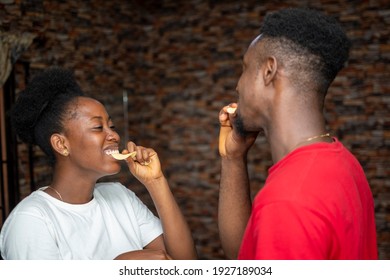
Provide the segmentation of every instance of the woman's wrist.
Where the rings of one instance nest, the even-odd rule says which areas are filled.
[[[161,176],[160,176],[156,178],[151,179],[144,182],[145,187],[150,188],[154,188],[158,187],[159,188],[165,185],[169,186],[168,185],[167,181],[164,175],[162,173]]]

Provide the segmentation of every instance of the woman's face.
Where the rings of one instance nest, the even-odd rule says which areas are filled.
[[[97,179],[104,176],[118,173],[120,170],[120,166],[119,162],[109,155],[109,151],[118,150],[118,146],[120,139],[118,133],[114,130],[114,126],[111,119],[107,113],[103,105],[95,99],[84,97],[78,97],[76,102],[71,107],[69,111],[71,113],[70,118],[65,121],[64,126],[65,130],[64,135],[66,138],[69,154],[68,159],[72,165],[81,173]]]

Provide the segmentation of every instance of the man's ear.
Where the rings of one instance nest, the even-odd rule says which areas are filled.
[[[276,76],[278,66],[276,58],[273,56],[269,56],[271,57],[268,57],[264,65],[263,71],[263,75],[264,83],[266,86],[270,84],[274,79]]]
[[[67,143],[66,138],[64,135],[57,133],[55,133],[51,135],[50,140],[52,148],[58,153],[64,156],[68,156],[69,155],[69,151]]]

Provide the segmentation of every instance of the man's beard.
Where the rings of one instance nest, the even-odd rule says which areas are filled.
[[[237,132],[240,136],[244,137],[246,136],[248,132],[245,129],[243,121],[240,115],[237,115],[237,116],[234,121],[234,126]]]

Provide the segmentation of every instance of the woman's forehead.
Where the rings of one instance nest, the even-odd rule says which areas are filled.
[[[77,118],[82,118],[83,120],[97,118],[97,117],[104,118],[109,118],[105,108],[102,103],[101,103],[95,99],[87,97],[78,97],[77,101],[75,103],[74,107],[72,108],[73,114],[77,114]]]

